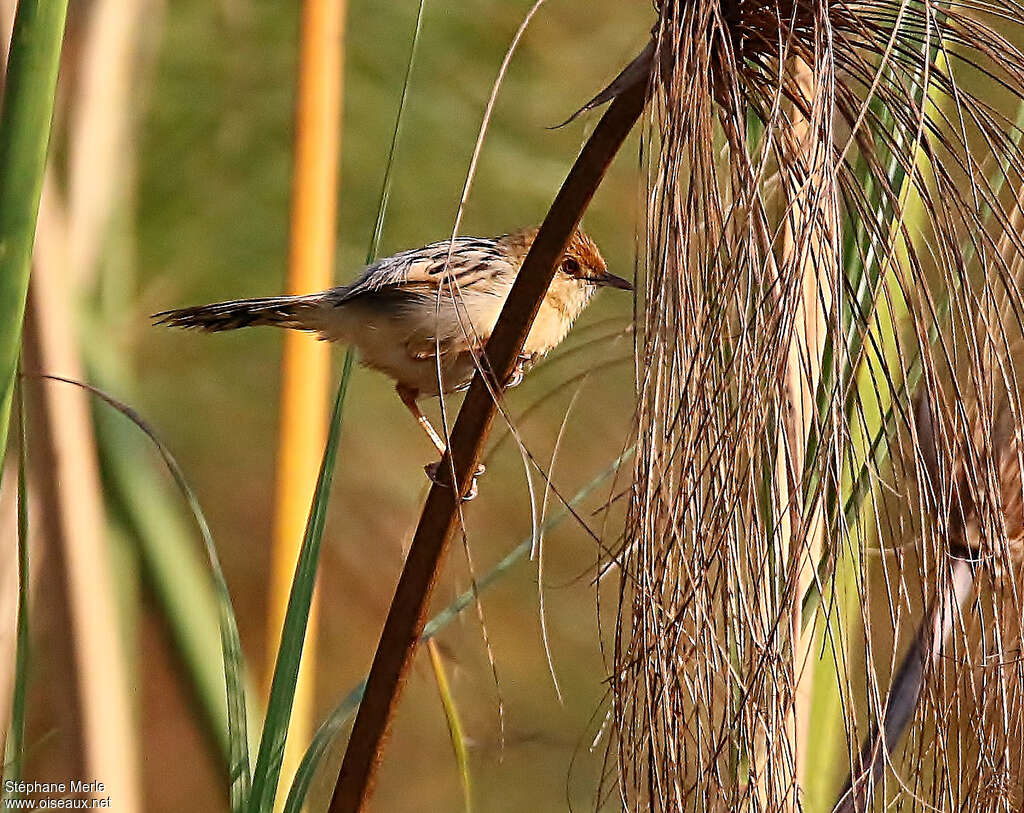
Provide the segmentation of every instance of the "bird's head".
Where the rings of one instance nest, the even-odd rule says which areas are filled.
[[[581,230],[576,229],[555,267],[553,277],[524,348],[526,355],[536,358],[544,355],[559,344],[600,287],[611,287],[631,291],[633,287],[629,281],[611,274],[595,242]],[[504,250],[511,254],[520,269],[536,237],[539,229],[533,228],[519,231],[501,238]]]
[[[576,230],[571,239],[556,269],[556,274],[597,287],[609,287],[632,291],[633,287],[629,281],[610,273],[604,260],[595,242],[581,230]]]
[[[630,291],[634,288],[629,281],[610,273],[596,243],[581,229],[576,229],[555,269],[555,283],[584,283],[591,291],[598,287],[611,287]],[[522,230],[502,238],[506,245],[517,256],[519,264],[524,260],[539,230],[535,227]]]

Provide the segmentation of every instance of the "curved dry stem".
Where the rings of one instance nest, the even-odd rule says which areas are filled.
[[[331,811],[358,811],[364,807],[381,752],[381,747],[423,627],[427,606],[446,548],[457,527],[461,504],[460,496],[467,494],[497,407],[491,390],[500,391],[504,382],[509,380],[531,325],[552,278],[554,268],[611,161],[644,109],[647,86],[642,82],[616,98],[589,139],[554,202],[526,258],[485,350],[486,370],[476,373],[453,429],[448,450],[439,469],[439,481],[430,489],[382,634],[331,803]]]

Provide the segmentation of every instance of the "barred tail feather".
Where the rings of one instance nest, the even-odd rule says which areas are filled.
[[[318,330],[315,316],[321,305],[321,295],[289,296],[236,300],[165,311],[153,315],[154,324],[216,332],[226,331],[253,326],[269,325],[300,330]]]

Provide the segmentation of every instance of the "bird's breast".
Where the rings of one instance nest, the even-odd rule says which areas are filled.
[[[563,281],[556,277],[538,312],[537,316],[524,346],[524,355],[535,356],[542,356],[551,351],[564,340],[576,319],[589,302],[593,292],[591,286],[579,284],[573,281]]]

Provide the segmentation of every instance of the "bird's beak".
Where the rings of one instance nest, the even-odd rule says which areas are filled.
[[[597,276],[591,277],[588,281],[599,287],[610,287],[623,290],[632,291],[633,287],[631,282],[623,278],[606,272]]]

